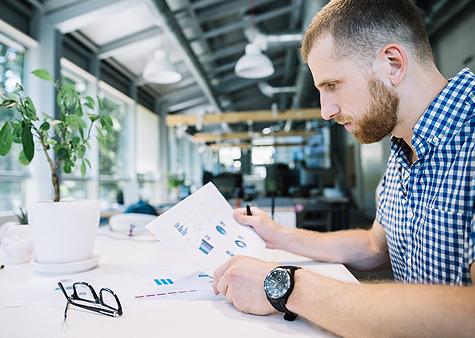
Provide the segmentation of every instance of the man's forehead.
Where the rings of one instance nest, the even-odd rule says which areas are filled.
[[[333,39],[328,33],[316,40],[310,51],[307,61],[316,85],[323,81],[326,81],[340,73],[341,69],[341,58],[337,57],[334,51],[334,44]]]

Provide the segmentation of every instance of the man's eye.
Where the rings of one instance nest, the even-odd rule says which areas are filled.
[[[328,83],[326,86],[328,90],[334,90],[336,87],[336,83]]]

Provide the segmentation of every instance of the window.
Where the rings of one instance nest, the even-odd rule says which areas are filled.
[[[129,108],[128,104],[119,98],[105,91],[102,98],[103,102],[103,112],[109,115],[113,121],[113,131],[107,143],[99,145],[99,196],[103,206],[108,207],[118,204],[124,204],[124,184],[128,177],[127,156],[127,143],[129,130],[128,125],[128,112]]]
[[[159,116],[141,106],[137,108],[137,119],[136,156],[136,172],[140,198],[151,203],[158,203],[158,183],[159,161]]]
[[[20,205],[24,203],[24,181],[27,176],[27,170],[19,164],[17,159],[20,152],[20,145],[14,144],[9,154],[4,157],[0,157],[0,211],[5,211],[12,210],[15,205]],[[17,83],[23,84],[24,74],[25,51],[21,46],[0,34],[0,95],[7,95],[13,92]],[[0,108],[0,129],[4,122],[13,118],[16,113],[10,109]]]

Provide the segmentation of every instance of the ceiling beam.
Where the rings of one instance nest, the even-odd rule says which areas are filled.
[[[202,11],[197,15],[197,19],[200,23],[213,20],[227,16],[231,15],[240,14],[244,13],[249,7],[250,4],[249,0],[241,0],[239,1],[231,2],[227,2],[222,5],[213,7],[213,9],[206,10]],[[255,8],[271,2],[276,0],[253,0],[252,6]]]
[[[261,132],[246,132],[224,133],[217,133],[209,132],[195,133],[193,136],[194,139],[201,142],[216,142],[232,140],[250,140],[255,138],[270,137],[308,137],[313,136],[317,133],[314,131],[291,131],[289,132],[281,131],[265,134]]]
[[[137,1],[133,0],[84,0],[46,13],[46,19],[64,34],[72,32],[84,27],[95,22],[99,21],[105,17],[109,16],[117,11],[129,8],[137,4]]]
[[[308,120],[319,119],[321,118],[320,109],[314,108],[309,108],[307,109],[300,109],[286,110],[276,113],[267,110],[261,111],[229,112],[217,114],[207,114],[202,116],[181,114],[169,115],[166,118],[166,122],[169,127],[180,125],[195,125],[199,122],[205,125],[209,125],[225,123],[259,122],[270,122],[292,120]]]
[[[176,14],[182,12],[190,10],[188,9],[196,10],[200,9],[226,1],[227,0],[201,0],[203,1],[194,2],[190,4],[190,5],[177,10],[174,13]]]
[[[196,40],[213,38],[233,31],[245,28],[249,25],[249,21],[245,20],[239,20],[232,23],[218,28],[213,30],[208,31],[191,39],[190,38],[190,42],[196,41]],[[287,6],[279,8],[273,11],[271,11],[258,15],[253,18],[253,23],[258,23],[272,19],[281,16],[285,15],[293,11],[295,6],[292,4]]]
[[[146,29],[142,31],[131,34],[103,45],[99,48],[98,55],[99,59],[103,59],[108,58],[114,55],[118,51],[135,43],[156,37],[161,33],[161,29],[157,26],[153,26]]]
[[[184,110],[190,108],[207,103],[208,102],[206,98],[204,97],[200,97],[196,98],[177,103],[166,108],[168,112],[174,112]]]
[[[200,62],[191,47],[180,26],[165,0],[149,0],[152,9],[156,11],[156,14],[160,21],[163,25],[163,29],[168,33],[169,37],[174,43],[177,49],[181,52],[181,56],[196,80],[196,81],[213,107],[218,112],[222,112],[222,108],[207,76]]]

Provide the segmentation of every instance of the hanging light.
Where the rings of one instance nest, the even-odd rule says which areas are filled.
[[[160,84],[173,84],[178,82],[182,79],[182,75],[178,72],[175,66],[169,61],[167,53],[163,50],[158,49],[154,53],[153,58],[146,66],[143,72],[143,77],[146,82]]]
[[[245,50],[245,54],[240,58],[236,64],[235,69],[235,74],[240,77],[244,78],[253,79],[264,78],[269,76],[274,73],[274,69],[273,65],[271,61],[266,55],[262,54],[260,49],[254,44],[251,43],[246,45]]]

